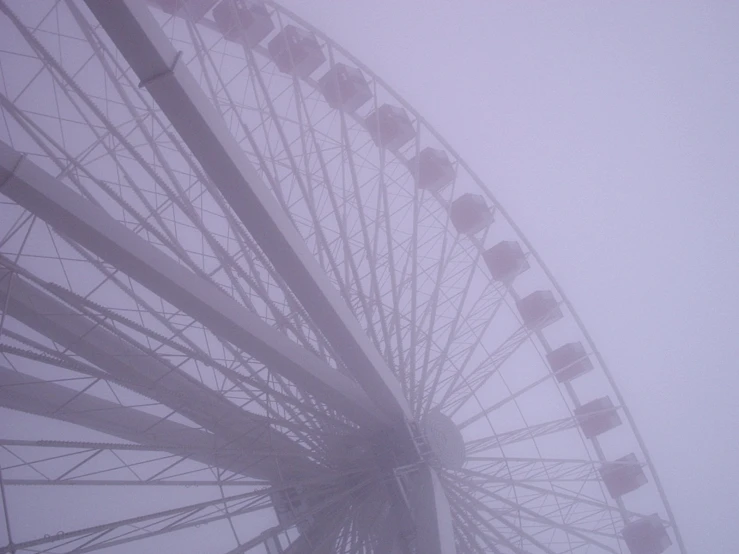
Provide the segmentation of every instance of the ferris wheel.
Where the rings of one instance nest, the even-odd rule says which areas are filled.
[[[0,1],[0,503],[0,553],[63,552],[322,553],[541,554],[577,553],[686,554],[680,535],[649,456],[608,370],[563,292],[492,192],[433,128],[383,81],[324,34],[276,3],[241,0],[105,0],[24,2]]]

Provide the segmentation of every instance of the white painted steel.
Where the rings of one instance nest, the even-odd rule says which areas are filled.
[[[178,55],[143,2],[116,0],[88,0],[86,3],[175,128],[242,222],[258,243],[345,363],[348,369],[382,411],[398,418],[410,417],[409,407],[396,380],[379,354],[371,345],[356,320],[341,301],[310,254],[288,218],[250,164],[200,87],[185,66],[178,63]]]
[[[0,142],[0,182],[4,182],[1,192],[48,223],[62,234],[77,242],[185,312],[204,322],[219,335],[250,354],[328,404],[334,406],[347,416],[365,422],[381,422],[383,417],[356,384],[270,327],[234,302],[220,290],[182,267],[138,236],[114,220],[103,210],[81,197],[4,143]]]

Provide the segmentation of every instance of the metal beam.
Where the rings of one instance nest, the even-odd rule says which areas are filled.
[[[216,286],[186,269],[113,218],[102,209],[76,193],[0,140],[0,192],[45,221],[59,233],[86,248],[102,259],[141,283],[157,295],[209,328],[212,332],[253,356],[273,371],[282,375],[332,408],[359,423],[374,426],[385,421],[384,416],[353,381],[295,343],[244,308]]]
[[[434,469],[428,466],[421,466],[414,480],[415,489],[410,496],[415,519],[417,536],[416,540],[417,552],[433,554],[453,554],[456,550],[456,546],[453,525],[449,503],[437,473]]]
[[[254,448],[299,456],[306,460],[309,452],[274,428],[274,422],[240,408],[171,364],[143,352],[102,327],[95,321],[67,306],[16,273],[12,279],[10,270],[0,267],[0,304],[5,306],[7,314],[87,360],[120,380],[136,386],[137,391],[167,406],[214,433]]]
[[[181,455],[208,465],[239,474],[264,479],[278,479],[277,469],[273,458],[262,453],[253,453],[243,449],[234,453],[234,444],[227,439],[220,438],[210,433],[87,394],[16,371],[0,366],[0,407],[71,423],[142,445],[165,450],[177,455]]]
[[[87,0],[86,3],[153,97],[243,223],[280,273],[358,382],[383,411],[398,418],[411,419],[411,410],[398,382],[313,258],[289,219],[248,161],[223,121],[187,68],[179,60],[179,56],[143,3],[127,0]],[[448,554],[455,552],[451,513],[437,474],[432,468],[421,468],[418,478],[418,487],[409,498],[415,514],[422,552]]]
[[[364,411],[365,418],[376,422],[386,416],[397,421],[411,417],[410,409],[398,382],[315,261],[287,215],[279,206],[227,129],[222,119],[179,58],[174,49],[143,3],[123,0],[87,0],[87,4],[199,162],[316,324],[377,408],[345,402],[349,395],[336,391],[326,372],[306,371],[303,350],[288,341],[294,352],[300,350],[301,357],[286,360],[298,368],[280,368],[282,353],[269,343],[266,356],[262,336],[254,343],[254,328],[248,328],[246,333],[252,342],[244,349],[276,371],[280,369],[302,389],[323,393],[322,400],[334,408],[340,400],[329,398],[338,394],[345,403],[339,411]],[[251,314],[242,309],[235,315],[233,301],[223,293],[212,302],[202,300],[203,283],[144,242],[150,254],[136,257],[131,241],[122,246],[119,233],[110,234],[103,226],[112,219],[100,210],[90,225],[91,205],[82,214],[76,205],[66,203],[61,211],[59,201],[77,196],[59,183],[40,192],[34,183],[43,171],[30,169],[32,163],[6,155],[5,172],[0,171],[0,181],[6,194],[53,225],[62,234],[81,244],[124,271],[166,300],[207,325],[217,334],[237,345],[244,343],[242,323],[236,315]],[[455,550],[450,510],[437,475],[431,468],[423,468],[409,499],[425,552],[436,554],[452,554]],[[135,249],[142,254],[145,246],[137,245]],[[46,185],[55,184],[46,174]]]
[[[81,528],[69,530],[57,535],[46,534],[42,537],[0,547],[0,554],[13,554],[21,550],[36,550],[32,547],[51,545],[56,542],[63,541],[65,547],[75,544],[72,552],[83,553],[97,551],[109,547],[133,542],[147,538],[230,518],[235,515],[263,510],[267,507],[258,503],[268,494],[264,489],[222,497],[128,518]],[[240,505],[235,509],[225,509],[230,505]],[[125,528],[125,533],[114,533]],[[86,542],[74,544],[78,540]],[[53,547],[44,550],[50,551]]]
[[[350,311],[333,288],[290,220],[249,162],[217,112],[185,65],[179,62],[179,56],[143,2],[126,0],[87,0],[86,4],[111,38],[149,92],[245,226],[254,238],[357,380],[383,412],[398,417],[410,417],[410,409],[399,384]]]

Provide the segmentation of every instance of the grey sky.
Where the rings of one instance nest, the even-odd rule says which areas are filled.
[[[739,315],[739,225],[735,215],[739,200],[739,35],[739,4],[734,2],[576,2],[554,3],[429,0],[286,0],[284,4],[337,40],[397,90],[443,134],[504,203],[560,281],[605,356],[636,419],[658,469],[690,551],[730,552],[733,518],[739,511],[737,374]]]

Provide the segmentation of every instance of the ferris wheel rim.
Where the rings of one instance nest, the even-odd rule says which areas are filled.
[[[263,0],[274,8],[285,13],[335,48],[352,61],[361,69],[371,75],[376,82],[380,84],[406,109],[429,130],[448,152],[474,179],[482,193],[488,196],[525,245],[547,277],[568,309],[596,358],[627,419],[650,470],[673,528],[681,550],[683,554],[687,552],[667,496],[645,442],[638,430],[635,419],[627,405],[612,373],[581,318],[566,293],[531,242],[480,177],[465,161],[440,132],[398,92],[365,64],[319,29],[289,9],[280,4],[275,0]]]
[[[556,281],[541,261],[538,255],[528,242],[528,241],[512,219],[508,217],[498,203],[494,202],[516,232],[517,236],[521,238],[529,250],[539,263],[539,265],[547,275],[550,283],[555,287],[563,300],[569,307],[569,313],[576,319],[580,330],[588,341],[595,354],[599,359],[601,368],[608,378],[611,383],[611,388],[616,394],[619,400],[621,396],[610,373],[605,365],[591,340],[587,330],[579,319]],[[658,487],[662,500],[663,504],[667,510],[675,533],[679,540],[679,530],[675,524],[665,496],[658,482],[658,477],[652,465],[637,429],[630,415],[626,406],[621,401],[621,407],[627,415],[631,429],[639,442],[643,454],[650,467],[655,483]],[[464,165],[467,170],[474,178],[478,183],[482,183],[479,179],[466,165],[456,153],[444,140],[441,136],[437,134],[437,138],[460,163]],[[427,122],[416,112],[411,107],[404,103],[409,110],[429,128],[433,130]],[[392,91],[382,80],[367,68],[363,67],[364,70],[375,77],[379,83],[383,84],[388,90]],[[494,199],[489,191],[481,185],[482,188]],[[351,59],[354,59],[349,53],[344,54]],[[323,36],[324,40],[331,41],[327,37]],[[307,27],[312,28],[308,24]]]

